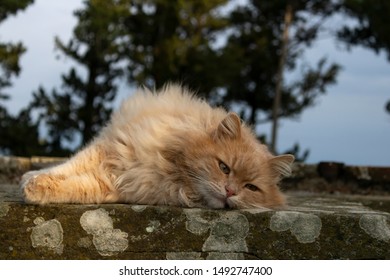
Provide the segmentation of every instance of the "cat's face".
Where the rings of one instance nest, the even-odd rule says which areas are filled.
[[[241,123],[237,115],[233,114],[229,114],[221,123],[218,128],[208,140],[198,142],[191,148],[191,152],[192,163],[188,164],[188,173],[193,185],[201,195],[203,203],[208,207],[213,208],[258,208],[262,207],[271,208],[284,205],[284,197],[277,187],[277,183],[282,175],[287,175],[291,171],[290,166],[294,159],[292,155],[286,155],[275,157],[270,154],[265,147],[256,141],[252,135],[248,134],[248,131],[242,131]]]

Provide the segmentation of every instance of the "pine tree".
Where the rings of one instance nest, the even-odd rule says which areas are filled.
[[[153,0],[151,1],[133,1],[131,12],[125,23],[127,27],[130,38],[127,51],[129,58],[128,70],[130,82],[140,85],[145,85],[150,88],[159,88],[169,81],[180,82],[186,85],[202,94],[207,94],[223,83],[223,78],[219,74],[220,55],[213,45],[216,41],[218,36],[228,25],[228,21],[219,13],[219,9],[229,2],[225,0],[193,0],[189,1],[175,0]]]
[[[356,46],[363,46],[375,51],[377,53],[384,51],[387,55],[388,60],[390,61],[390,17],[388,16],[390,12],[390,2],[383,0],[374,1],[364,0],[341,0],[340,7],[341,5],[341,12],[353,19],[357,20],[357,24],[352,25],[348,24],[343,25],[338,31],[338,39],[346,43],[349,47]]]
[[[319,60],[316,66],[306,65],[299,79],[288,83],[280,80],[281,73],[296,70],[297,64],[304,51],[305,47],[309,46],[317,37],[322,20],[335,11],[332,1],[308,1],[298,0],[258,1],[252,0],[248,5],[242,6],[231,14],[231,22],[234,32],[229,36],[228,42],[223,52],[225,64],[221,65],[226,77],[226,90],[224,94],[224,104],[229,107],[241,107],[241,117],[253,125],[272,121],[273,104],[276,94],[277,83],[284,82],[279,85],[280,93],[280,104],[274,117],[278,118],[287,117],[294,117],[298,115],[306,108],[313,105],[318,96],[326,92],[326,88],[335,81],[340,67],[336,64],[328,64],[324,58]],[[285,48],[283,35],[285,24],[286,9],[290,6],[291,10],[290,34]],[[284,47],[286,52],[281,63]],[[320,21],[312,21],[315,16]]]
[[[338,38],[342,41],[346,43],[349,48],[356,46],[362,46],[372,50],[378,53],[382,51],[386,53],[388,59],[390,62],[390,2],[383,0],[374,1],[364,0],[342,0],[340,5],[341,7],[341,12],[350,17],[357,20],[358,23],[352,26],[350,25],[343,25],[338,32]],[[386,111],[390,114],[390,102],[389,100],[385,106]]]
[[[79,67],[70,69],[68,74],[62,76],[63,84],[60,90],[54,88],[49,95],[44,88],[40,88],[34,94],[34,101],[32,105],[35,109],[40,108],[40,119],[47,125],[50,138],[51,152],[57,154],[69,153],[64,147],[65,142],[74,142],[79,136],[81,144],[88,143],[110,116],[112,103],[117,93],[118,80],[124,72],[120,64],[123,50],[121,21],[129,12],[129,1],[117,1],[91,0],[84,2],[84,8],[75,12],[78,22],[73,32],[73,36],[66,44],[58,38],[55,39],[56,45],[63,54],[77,63]]]
[[[10,98],[9,94],[4,90],[12,85],[11,78],[19,75],[21,68],[19,62],[20,57],[26,50],[22,43],[6,43],[0,42],[0,134],[0,152],[8,154],[23,154],[20,140],[26,139],[26,131],[30,133],[35,130],[36,126],[30,122],[20,122],[20,119],[26,114],[22,112],[17,116],[12,116],[1,102],[3,102]],[[23,10],[34,1],[32,0],[0,0],[0,23],[7,19],[10,15],[14,15],[19,11]],[[34,146],[32,143],[31,147]]]
[[[22,43],[4,43],[0,42],[0,100],[9,98],[8,94],[4,93],[3,89],[12,85],[10,80],[12,76],[17,76],[20,72],[19,58],[26,50]],[[25,0],[21,1],[13,0],[0,0],[0,23],[10,16],[15,14],[19,11],[24,9],[34,1],[32,0]],[[5,109],[2,107],[3,111]]]
[[[197,1],[163,0],[137,1],[125,0],[88,0],[83,9],[75,13],[79,21],[71,40],[66,44],[57,38],[56,43],[61,52],[78,63],[85,72],[72,68],[63,78],[63,87],[59,90],[54,88],[49,95],[43,87],[35,92],[34,108],[40,108],[41,118],[47,125],[49,133],[49,152],[59,153],[64,150],[64,142],[73,140],[78,133],[82,143],[89,141],[107,119],[111,110],[111,102],[116,94],[117,87],[116,80],[123,74],[122,67],[126,64],[128,80],[133,85],[145,85],[150,88],[158,88],[168,81],[180,82],[204,94],[215,104],[223,105],[232,109],[242,108],[241,116],[253,125],[271,121],[273,103],[277,86],[280,90],[280,107],[277,111],[276,118],[296,116],[309,106],[313,105],[317,97],[325,92],[328,85],[334,83],[339,69],[338,65],[327,63],[325,59],[319,60],[316,66],[306,66],[300,79],[287,83],[278,78],[277,73],[294,70],[305,47],[311,44],[318,34],[320,24],[312,24],[309,20],[312,16],[325,17],[334,12],[333,1],[304,0],[250,1],[249,5],[240,7],[228,17],[221,15],[220,8],[231,2],[227,0],[201,0]],[[291,33],[284,61],[281,61],[285,10],[288,5],[292,7]],[[227,44],[216,47],[217,39],[227,38]],[[294,147],[293,151],[299,151],[299,147]]]
[[[217,32],[225,27],[227,22],[214,11],[228,1],[226,0],[180,1],[163,0],[143,1],[122,0],[118,1],[90,0],[84,2],[85,8],[75,12],[78,22],[71,40],[66,44],[56,37],[56,45],[63,54],[73,60],[86,71],[86,76],[77,68],[71,68],[68,74],[62,76],[63,84],[61,89],[53,89],[50,94],[42,87],[34,92],[34,101],[30,106],[40,112],[40,119],[48,128],[49,140],[47,153],[61,155],[69,153],[64,143],[74,142],[78,134],[82,143],[88,142],[108,119],[111,111],[111,102],[115,97],[117,89],[116,80],[124,74],[123,67],[127,64],[127,73],[130,84],[140,86],[145,85],[151,88],[160,87],[165,83],[171,81],[181,82],[203,92],[207,92],[214,87],[218,78],[218,56],[211,46]]]

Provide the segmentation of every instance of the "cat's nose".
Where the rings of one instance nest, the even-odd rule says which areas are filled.
[[[226,196],[229,197],[234,196],[235,195],[235,191],[229,188],[230,187],[225,187],[226,192]]]

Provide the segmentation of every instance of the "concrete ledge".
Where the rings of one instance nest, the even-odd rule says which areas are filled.
[[[166,207],[126,205],[61,205],[35,206],[14,202],[0,202],[0,259],[390,259],[390,214],[364,205],[369,204],[375,205],[377,198],[363,199],[355,197],[341,198],[295,195],[291,199],[291,206],[283,211],[267,211],[251,210],[236,211],[193,209]],[[390,207],[390,200],[381,199],[381,208]]]
[[[39,168],[48,163],[40,159],[38,166],[34,166],[32,159],[8,158],[0,158],[0,250],[0,259],[390,259],[390,197],[386,191],[389,181],[386,169],[379,170],[382,175],[375,179],[368,169],[369,178],[358,178],[361,168],[357,167],[357,175],[352,175],[346,171],[351,167],[337,166],[337,172],[325,172],[322,166],[297,166],[295,176],[286,181],[284,186],[289,196],[289,207],[282,211],[185,209],[172,207],[149,206],[116,204],[94,205],[49,205],[45,206],[27,205],[22,202],[17,183],[22,173],[32,168]],[[370,190],[371,195],[352,195],[342,189],[349,185],[358,190]],[[334,187],[332,191],[326,193],[327,186]],[[315,191],[307,192],[311,187]],[[49,159],[49,165],[54,161]]]

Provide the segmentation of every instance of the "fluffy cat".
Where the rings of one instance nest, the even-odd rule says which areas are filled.
[[[220,108],[212,108],[204,101],[197,98],[191,93],[177,85],[168,85],[157,93],[146,90],[140,90],[133,96],[123,102],[119,110],[113,114],[109,123],[91,143],[63,164],[50,168],[26,173],[21,179],[21,187],[26,202],[35,204],[58,203],[124,203],[216,208],[272,208],[284,206],[285,200],[277,185],[281,178],[291,173],[291,165],[294,159],[292,155],[273,156],[264,145],[260,144],[247,126],[243,124],[235,113],[228,113]]]

